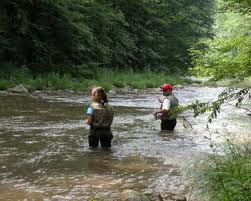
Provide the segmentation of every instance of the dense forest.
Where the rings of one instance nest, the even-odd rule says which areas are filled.
[[[106,68],[116,70],[131,69],[138,72],[147,69],[157,72],[161,71],[172,72],[183,72],[191,65],[191,56],[188,49],[200,39],[211,36],[211,29],[213,21],[213,0],[136,0],[30,0],[0,0],[0,63],[2,69],[10,69],[13,65],[17,68],[25,66],[35,74],[47,72],[69,73],[73,76],[85,76],[86,70],[97,68]]]
[[[164,76],[187,72],[189,68],[195,76],[210,76],[217,80],[227,78],[240,80],[251,75],[250,53],[251,41],[250,32],[251,28],[250,9],[251,5],[250,0],[181,0],[177,1],[171,0],[88,0],[59,0],[55,1],[47,0],[1,0],[0,5],[0,88],[4,89],[23,82],[31,90],[39,89],[43,86],[50,87],[52,79],[62,80],[61,76],[68,75],[62,83],[71,82],[72,77],[85,81],[84,86],[77,86],[71,83],[64,87],[58,82],[56,88],[84,89],[94,83],[87,83],[86,79],[102,80],[107,89],[114,85],[121,86],[130,85],[138,88],[155,87],[166,80]],[[133,79],[145,79],[144,83],[133,83],[130,78],[131,74],[124,78],[120,77],[113,82],[108,83],[109,78],[96,78],[97,72],[101,70],[106,70],[108,76],[115,76],[111,72],[166,72],[161,79],[161,74],[156,74],[155,79],[149,75]],[[34,80],[40,75],[50,75],[50,77],[42,77],[46,81]]]

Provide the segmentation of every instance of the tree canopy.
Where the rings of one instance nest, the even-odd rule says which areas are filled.
[[[233,9],[228,8],[226,11],[226,5],[223,1],[218,1],[217,13],[215,16],[215,23],[213,29],[214,37],[210,39],[203,39],[195,46],[191,49],[191,53],[193,57],[193,61],[195,66],[192,70],[197,75],[202,75],[213,76],[214,79],[218,80],[228,78],[238,80],[242,80],[246,77],[251,76],[251,15],[247,12],[242,12],[237,9]]]
[[[211,33],[213,0],[182,0],[178,1],[172,0],[71,0],[1,0],[0,5],[0,64],[11,63],[21,66],[25,65],[34,72],[46,72],[53,71],[64,72],[78,75],[84,72],[86,68],[99,67],[117,69],[124,69],[129,67],[138,70],[149,68],[153,70],[182,71],[188,68],[190,64],[190,57],[188,49],[202,37],[207,37]]]
[[[221,80],[228,79],[235,82],[234,84],[251,76],[251,22],[250,7],[251,9],[250,1],[217,0],[215,10],[216,11],[215,18],[215,22],[213,28],[214,37],[202,39],[191,49],[191,53],[194,66],[191,70],[194,75],[201,76],[211,76],[213,80]],[[235,101],[238,108],[245,99],[250,99],[250,91],[251,87],[249,81],[249,85],[239,89],[232,87],[223,91],[215,102],[209,103],[196,103],[188,106],[189,109],[193,109],[195,116],[208,111],[212,111],[209,117],[209,123],[215,118],[220,111],[221,105],[228,101]],[[239,4],[229,4],[233,2],[237,3]]]

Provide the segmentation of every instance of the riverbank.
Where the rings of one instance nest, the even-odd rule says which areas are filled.
[[[251,86],[251,77],[247,77],[242,80],[239,80],[239,81],[227,79],[218,81],[210,81],[210,78],[193,78],[196,80],[202,83],[202,85],[207,86],[222,86],[226,87],[243,88],[250,88]]]
[[[61,75],[57,73],[53,73],[33,76],[28,72],[22,71],[18,73],[6,75],[2,75],[0,78],[0,90],[6,90],[15,86],[21,84],[30,92],[38,90],[62,90],[85,91],[95,85],[101,86],[108,91],[114,88],[124,88],[128,87],[138,89],[156,88],[166,82],[171,83],[174,85],[181,84],[187,84],[192,82],[191,80],[183,78],[179,75],[162,73],[146,72],[136,73],[131,71],[121,72],[117,72],[109,70],[101,70],[95,75],[90,76],[90,78],[76,78],[66,74]]]
[[[195,200],[206,200],[215,201],[224,200],[228,201],[237,200],[247,201],[251,200],[251,173],[250,169],[251,159],[251,140],[243,143],[238,143],[230,139],[230,137],[228,134],[228,138],[225,143],[224,152],[219,151],[215,144],[212,144],[212,151],[214,152],[201,162],[195,163],[193,167],[190,171],[190,176],[192,185],[190,186],[190,190],[195,194],[192,196],[198,198]]]

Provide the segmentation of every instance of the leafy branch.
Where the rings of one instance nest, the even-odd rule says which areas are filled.
[[[237,90],[233,88],[230,88],[225,90],[220,94],[219,95],[217,100],[212,102],[199,102],[197,99],[196,102],[186,106],[178,108],[178,113],[182,113],[186,111],[191,110],[193,111],[193,116],[196,117],[202,114],[209,112],[208,121],[206,122],[210,123],[215,119],[216,119],[218,115],[221,111],[221,107],[225,104],[229,102],[234,101],[235,102],[234,106],[240,108],[244,100],[249,100],[251,99],[251,95],[250,90],[251,92],[251,87],[250,87],[239,90]],[[182,118],[185,119],[183,115],[182,114]],[[251,110],[245,109],[249,111]],[[208,123],[207,126],[208,128]]]

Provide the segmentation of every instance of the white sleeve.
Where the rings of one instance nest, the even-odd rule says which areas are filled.
[[[162,109],[169,110],[170,108],[170,106],[171,104],[169,99],[165,98],[163,102]]]

